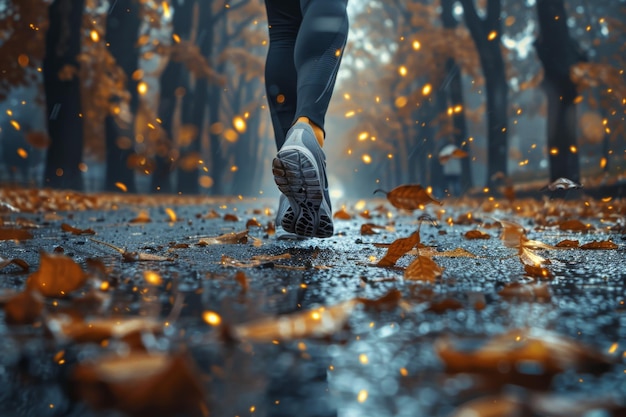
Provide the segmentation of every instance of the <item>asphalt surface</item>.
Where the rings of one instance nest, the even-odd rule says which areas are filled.
[[[159,321],[162,331],[142,338],[142,351],[170,356],[185,355],[205,406],[188,410],[171,400],[179,415],[252,416],[337,416],[564,415],[608,416],[626,414],[626,269],[625,210],[622,201],[530,201],[448,200],[411,213],[396,210],[384,199],[345,203],[344,219],[335,219],[335,235],[328,239],[285,239],[267,226],[273,221],[274,201],[230,198],[180,202],[176,198],[115,200],[100,196],[90,210],[2,211],[3,229],[27,229],[33,236],[30,240],[0,240],[0,257],[21,259],[29,265],[29,272],[12,263],[0,269],[0,286],[5,293],[22,291],[30,274],[40,269],[41,252],[63,254],[87,270],[99,264],[97,289],[109,298],[104,308],[87,310],[86,317],[141,317]],[[93,398],[76,392],[76,369],[82,364],[99,361],[103,355],[128,355],[125,343],[79,343],[50,337],[48,317],[71,301],[49,298],[36,324],[5,325],[6,314],[0,309],[0,416],[68,416],[177,415],[165,406],[147,412],[123,405],[119,397],[107,396],[105,411],[95,411]],[[312,330],[292,339],[278,332],[263,340],[238,336],[238,326],[264,317],[274,321],[322,306],[327,309],[358,298],[360,302],[346,311],[346,323],[335,317],[333,329],[320,336]],[[444,272],[432,282],[404,279],[404,271],[417,254],[402,256],[392,268],[376,267],[390,243],[415,233],[419,226],[422,245]],[[578,240],[578,248],[531,250],[550,262],[543,265],[553,276],[540,279],[528,276],[517,249],[505,246],[498,220],[513,221],[525,226],[527,237],[552,246],[565,240]],[[517,340],[540,340],[524,353],[506,353],[506,343],[491,351],[484,344],[509,332],[518,332]],[[562,230],[558,225],[567,218],[593,225],[593,231]],[[616,246],[608,249],[580,249],[581,244],[611,240]],[[152,386],[154,404],[177,390],[168,385],[163,391]],[[217,243],[213,238],[247,230],[235,243]],[[442,345],[461,355],[459,362],[442,357]],[[467,239],[465,232],[480,229],[489,239]],[[366,222],[379,226],[372,235],[362,235],[361,228]],[[477,404],[473,415],[462,407],[472,400]],[[220,324],[211,323],[207,311],[219,316]],[[376,300],[388,294],[388,302],[368,303],[361,300]],[[139,253],[160,260],[136,261]],[[417,217],[426,212],[438,225]],[[146,273],[155,273],[160,279],[149,282]],[[102,241],[126,251],[126,257]],[[70,300],[88,292],[84,289],[71,296]],[[77,229],[74,235],[63,223]]]

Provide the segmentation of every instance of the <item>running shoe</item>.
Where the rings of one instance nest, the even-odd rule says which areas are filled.
[[[317,140],[311,127],[306,123],[296,123],[289,131],[285,142],[279,151],[272,164],[274,179],[279,189],[287,198],[290,207],[281,210],[280,206],[278,214],[282,214],[281,224],[285,231],[296,234],[300,236],[326,238],[332,236],[334,231],[333,227],[331,207],[327,184],[325,155]]]

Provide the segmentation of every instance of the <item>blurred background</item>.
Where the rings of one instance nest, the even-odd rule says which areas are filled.
[[[336,199],[370,196],[375,189],[389,189],[404,183],[422,183],[438,197],[497,187],[503,183],[530,186],[565,177],[589,186],[620,183],[625,181],[626,145],[625,133],[626,89],[624,70],[626,0],[350,0],[351,31],[327,121],[326,150],[332,195]],[[0,181],[3,186],[53,187],[92,192],[166,193],[257,196],[277,196],[271,173],[271,160],[276,152],[262,78],[268,39],[263,0],[0,0]]]

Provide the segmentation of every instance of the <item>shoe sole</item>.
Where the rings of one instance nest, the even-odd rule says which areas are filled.
[[[319,170],[313,155],[304,147],[286,146],[281,149],[272,164],[274,179],[279,189],[288,199],[292,211],[287,210],[282,221],[282,225],[285,231],[302,236],[323,238],[332,236],[334,231],[330,214],[323,205],[324,196],[322,184],[319,177]]]

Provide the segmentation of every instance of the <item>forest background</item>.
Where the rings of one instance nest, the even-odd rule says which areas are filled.
[[[562,176],[587,185],[625,181],[626,143],[625,135],[626,85],[624,76],[626,0],[602,0],[350,0],[351,30],[328,119],[326,149],[333,198],[357,197],[405,183],[420,183],[439,196],[445,193],[441,148],[453,143],[462,166],[461,190],[496,189],[502,184],[543,184]],[[146,192],[254,196],[275,194],[270,167],[275,148],[263,84],[264,62],[268,39],[263,0],[53,0],[0,0],[0,147],[3,183],[91,191]]]

